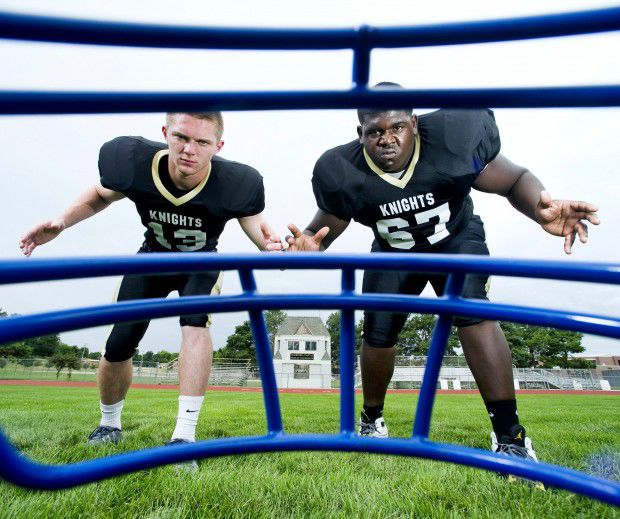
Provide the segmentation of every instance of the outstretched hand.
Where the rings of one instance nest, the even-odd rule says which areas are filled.
[[[561,200],[553,200],[547,191],[540,192],[540,199],[536,208],[536,218],[545,231],[553,235],[564,237],[564,250],[566,254],[571,254],[573,245],[577,235],[582,243],[586,243],[588,235],[588,228],[584,220],[596,225],[600,224],[600,220],[596,212],[599,208],[593,204],[583,201]]]
[[[315,252],[321,250],[321,242],[330,231],[329,227],[323,227],[312,236],[307,235],[302,233],[296,225],[290,223],[287,228],[291,231],[292,235],[287,235],[285,239],[288,245],[288,252]]]
[[[281,239],[278,235],[272,234],[267,224],[264,221],[260,226],[263,237],[265,242],[264,245],[264,250],[271,252],[274,251],[280,251],[284,250],[283,244]]]
[[[20,240],[19,246],[25,256],[30,256],[36,247],[46,243],[57,237],[65,228],[65,226],[63,222],[59,220],[49,220],[51,221],[44,222],[36,226],[23,236]]]

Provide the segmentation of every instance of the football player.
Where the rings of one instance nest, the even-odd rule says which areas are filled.
[[[141,137],[118,137],[102,145],[99,157],[100,182],[89,189],[56,219],[41,223],[24,235],[19,245],[27,257],[39,246],[55,238],[66,229],[108,207],[112,203],[127,197],[134,203],[146,230],[139,253],[164,252],[214,252],[227,220],[237,219],[249,239],[261,250],[282,250],[281,242],[263,216],[264,192],[262,177],[254,168],[216,156],[222,148],[223,120],[219,112],[205,113],[168,113],[162,131],[166,143],[154,142]],[[132,377],[132,358],[150,322],[116,323],[108,336],[98,369],[98,384],[100,393],[101,423],[88,438],[90,444],[109,442],[116,443],[121,440],[121,411]],[[177,421],[170,443],[195,442],[195,431],[211,367],[212,353],[209,314],[181,315],[182,343],[178,362],[180,393]],[[217,271],[158,275],[129,275],[122,277],[116,301],[149,298],[161,298],[176,290],[180,296],[220,294],[222,273]]]
[[[358,110],[358,139],[324,152],[315,165],[312,180],[318,211],[303,233],[294,224],[288,226],[293,235],[285,237],[291,251],[325,250],[346,228],[352,219],[372,228],[374,235],[371,252],[473,254],[488,255],[483,222],[475,213],[469,193],[471,189],[502,195],[518,210],[541,225],[550,234],[564,237],[564,250],[569,255],[577,234],[584,244],[587,239],[587,222],[598,224],[597,207],[590,203],[552,199],[538,179],[529,171],[500,154],[500,138],[492,110],[440,110],[418,117],[409,110]],[[518,418],[509,346],[497,321],[457,316],[454,320],[465,356],[474,376],[492,422],[492,450],[535,460],[535,453]],[[393,373],[397,338],[407,318],[403,313],[365,311],[364,318],[361,369],[363,389],[363,407],[359,426],[361,435],[383,438],[389,435],[382,413],[386,391]],[[446,276],[405,271],[364,271],[363,292],[419,295],[429,281],[439,296],[444,292]],[[487,275],[468,275],[462,296],[487,300]],[[391,82],[377,85],[399,87]]]

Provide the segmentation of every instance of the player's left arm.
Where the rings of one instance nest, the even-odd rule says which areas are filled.
[[[262,212],[255,215],[238,218],[239,223],[241,227],[250,240],[262,251],[281,251],[283,248],[281,239],[266,220]]]
[[[564,250],[567,254],[571,254],[571,249],[577,235],[582,243],[586,243],[588,232],[586,221],[598,226],[600,221],[596,213],[598,207],[588,202],[568,200],[554,200],[546,190],[540,180],[526,168],[514,163],[504,156],[500,154],[485,167],[474,184],[474,188],[480,191],[498,194],[506,197],[515,208],[539,224],[544,230],[553,235],[564,237]]]

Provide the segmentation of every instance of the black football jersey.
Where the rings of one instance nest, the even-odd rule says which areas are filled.
[[[264,191],[262,178],[258,172],[249,166],[213,156],[210,172],[200,184],[190,191],[179,190],[172,182],[168,172],[168,150],[165,144],[148,140],[141,137],[119,137],[104,144],[101,149],[99,159],[99,169],[102,186],[120,192],[134,202],[143,224],[146,228],[143,250],[155,252],[171,252],[215,251],[219,237],[228,220],[258,214],[264,209]]]
[[[329,150],[322,155],[315,165],[312,182],[318,208],[348,222],[351,218],[373,229],[375,240],[373,250],[397,252],[424,250],[450,239],[466,227],[473,213],[473,203],[469,195],[471,187],[483,169],[500,152],[500,139],[493,112],[489,110],[439,110],[418,117],[418,134],[415,140],[415,151],[407,168],[399,180],[384,172],[371,160],[358,140]]]

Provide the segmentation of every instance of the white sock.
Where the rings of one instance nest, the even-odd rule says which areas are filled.
[[[204,398],[203,396],[189,396],[181,395],[179,398],[179,405],[176,426],[171,439],[183,439],[191,442],[195,442],[195,433],[200,411]]]
[[[115,428],[121,429],[121,414],[124,402],[124,400],[123,400],[111,405],[106,405],[100,402],[100,408],[102,416],[101,419],[100,426],[114,427]]]

